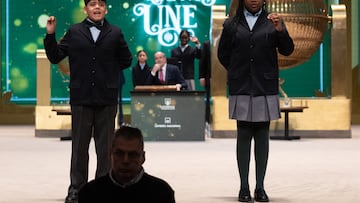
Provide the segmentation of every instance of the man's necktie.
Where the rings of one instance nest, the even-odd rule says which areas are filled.
[[[160,81],[163,85],[165,82],[164,76],[163,69],[160,69],[159,76]]]

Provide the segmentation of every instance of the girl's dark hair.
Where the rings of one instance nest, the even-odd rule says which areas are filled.
[[[236,14],[234,18],[237,18],[239,20],[243,12],[245,5],[244,4],[244,0],[239,0],[239,3],[237,9]]]
[[[231,22],[229,24],[230,28],[230,32],[235,34],[236,32],[237,25],[239,24],[241,18],[243,18],[243,11],[245,7],[244,0],[239,0],[239,3],[236,12],[235,16],[234,16],[228,20]],[[264,3],[263,10],[266,10],[266,0],[264,0]]]
[[[229,33],[232,39],[231,41],[233,41],[233,38],[236,33],[236,30],[241,18],[242,18],[243,14],[244,4],[244,0],[239,0],[238,6],[237,7],[235,16],[229,18],[228,21],[230,22],[226,23],[228,27]]]
[[[140,50],[137,52],[137,56],[139,56],[140,53],[143,52],[147,55],[147,52],[144,50]]]
[[[182,30],[179,35],[180,38],[182,34],[185,33],[190,37],[191,37],[191,36],[190,32],[186,30]]]

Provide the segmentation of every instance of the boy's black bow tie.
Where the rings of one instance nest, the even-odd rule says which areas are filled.
[[[89,28],[94,26],[95,27],[100,30],[103,28],[103,23],[101,22],[97,22],[99,23],[92,22],[88,20],[86,20],[86,24],[87,24]]]

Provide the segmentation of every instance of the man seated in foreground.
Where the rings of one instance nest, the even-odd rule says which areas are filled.
[[[80,190],[78,203],[87,203],[92,202],[100,203],[104,202],[108,203],[117,202],[142,203],[146,202],[151,203],[175,203],[174,191],[168,183],[161,179],[150,175],[145,172],[142,166],[145,161],[144,141],[141,131],[137,128],[127,126],[123,126],[115,132],[115,136],[112,144],[111,155],[111,163],[112,165],[110,173],[88,183]]]

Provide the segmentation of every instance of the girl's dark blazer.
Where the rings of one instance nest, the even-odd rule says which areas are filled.
[[[279,77],[278,60],[277,53],[287,56],[293,52],[294,48],[293,39],[289,36],[284,23],[282,32],[276,31],[274,25],[267,18],[268,13],[264,10],[258,18],[252,30],[250,30],[243,13],[237,23],[233,18],[227,19],[224,23],[224,28],[220,40],[218,48],[218,58],[220,62],[227,70],[227,82],[230,95],[250,95],[254,96],[267,95],[274,95],[278,94],[278,83]]]

